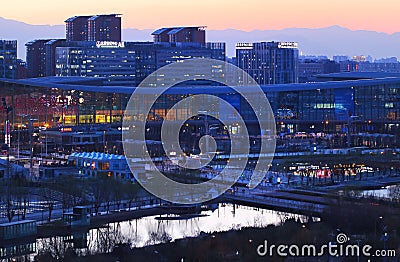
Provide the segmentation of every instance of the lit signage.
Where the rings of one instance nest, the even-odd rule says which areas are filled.
[[[96,47],[99,48],[124,48],[125,46],[125,42],[121,42],[107,41],[97,41],[96,43]]]
[[[314,105],[314,109],[333,109],[346,110],[342,104],[338,104],[332,103],[334,104],[326,103],[318,103]]]
[[[335,109],[335,104],[325,103],[318,103],[314,105],[314,109]]]
[[[62,127],[60,131],[63,132],[72,132],[73,131],[71,127],[64,127],[63,129]]]
[[[296,42],[279,42],[278,44],[278,48],[289,48],[287,49],[294,48],[298,48],[298,43]]]
[[[394,103],[392,102],[389,102],[385,103],[385,108],[394,108]]]
[[[253,44],[251,43],[237,43],[236,45],[236,49],[251,49],[253,48]]]
[[[45,96],[41,96],[43,97],[31,98],[16,98],[16,108],[22,108],[39,107],[39,106],[48,108],[60,106],[76,106],[83,103],[84,102],[84,98],[74,98],[70,96],[64,96],[66,97],[58,96],[51,96],[49,97]]]

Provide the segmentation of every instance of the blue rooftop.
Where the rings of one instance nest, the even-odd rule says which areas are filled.
[[[400,77],[400,73],[380,72],[340,72],[342,73],[337,73],[323,74],[317,75],[317,78],[322,78],[335,80],[336,79],[340,80],[343,79],[372,79],[381,78],[396,77]]]
[[[184,29],[186,28],[184,27],[178,27],[180,28],[175,28],[168,32],[168,34],[175,34]]]
[[[153,35],[157,35],[161,34],[166,31],[172,29],[170,28],[161,28],[159,29],[158,29],[151,34]]]
[[[118,86],[108,86],[100,84],[103,79],[101,78],[89,77],[41,77],[43,78],[20,79],[0,79],[0,82],[19,85],[28,86],[48,88],[59,88],[65,90],[75,90],[93,92],[132,94],[136,87]],[[308,90],[329,89],[359,87],[366,87],[374,85],[396,84],[400,85],[400,76],[398,77],[392,77],[365,79],[321,82],[288,84],[268,85],[262,85],[261,87],[264,92],[282,92]],[[228,86],[214,86],[194,85],[192,86],[177,86],[166,91],[167,94],[202,94],[207,93],[216,94],[233,93],[232,88]],[[163,88],[149,87],[146,91],[150,94],[157,94],[162,93]],[[249,86],[247,87],[239,87],[245,92],[252,89]]]

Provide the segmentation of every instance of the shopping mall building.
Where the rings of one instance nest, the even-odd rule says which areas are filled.
[[[313,133],[342,134],[352,136],[352,144],[358,136],[375,136],[381,143],[385,137],[390,137],[390,146],[398,145],[400,130],[400,75],[380,73],[341,73],[321,76],[321,82],[298,84],[266,85],[261,86],[269,101],[275,117],[277,134],[287,134],[299,132]],[[16,80],[10,79],[0,79],[1,97],[5,98],[6,106],[13,109],[7,114],[5,109],[0,116],[0,123],[4,124],[6,119],[9,119],[11,130],[11,144],[15,143],[17,131],[28,127],[30,118],[34,127],[45,127],[49,130],[64,132],[73,132],[82,127],[93,126],[95,129],[103,124],[118,129],[121,125],[125,108],[135,87],[115,86],[103,85],[102,78],[74,77],[46,77],[42,78]],[[230,87],[224,86],[196,85],[183,85],[169,89],[159,97],[147,119],[149,126],[159,126],[169,109],[183,98],[196,94],[211,94],[226,100],[240,112],[248,126],[258,125],[245,99]],[[160,128],[149,128],[149,139],[158,140]],[[200,126],[204,126],[204,118],[192,118],[194,130]],[[221,123],[216,120],[209,119],[208,125]],[[156,88],[152,88],[153,92],[161,92]],[[238,127],[226,127],[232,129]]]

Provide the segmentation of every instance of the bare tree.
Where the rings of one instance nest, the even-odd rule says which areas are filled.
[[[52,213],[53,209],[54,211],[55,199],[54,191],[46,187],[40,190],[40,193],[43,198],[45,202],[45,206],[47,207],[48,211],[48,217],[47,219],[49,223],[51,221]]]
[[[400,200],[400,187],[399,185],[395,185],[397,186],[389,187],[389,195],[392,199],[396,200]]]

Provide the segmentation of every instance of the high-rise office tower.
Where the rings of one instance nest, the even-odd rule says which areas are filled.
[[[260,84],[275,84],[298,83],[298,44],[294,42],[260,42],[258,43],[238,43],[236,46],[236,54],[237,66],[242,69],[258,82]]]
[[[75,16],[65,20],[66,26],[66,40],[69,41],[86,41],[88,36],[88,29],[87,25],[88,23],[88,19],[92,16]]]
[[[121,19],[120,15],[114,14],[110,14],[108,15],[80,16],[76,16],[69,18],[65,20],[66,26],[66,39],[68,42],[73,41],[110,41],[121,42]]]
[[[192,58],[209,58],[225,60],[225,43],[208,43],[204,46],[176,46],[155,44],[151,42],[98,42],[86,41],[84,42],[74,42],[74,45],[70,45],[56,48],[56,76],[69,76],[104,77],[107,84],[114,85],[121,85],[136,86],[146,77],[159,68],[168,64]]]
[[[45,43],[45,72],[46,76],[55,76],[56,66],[56,49],[57,47],[61,47],[66,45],[66,40],[64,39],[53,39]]]
[[[199,26],[197,27],[180,27],[162,28],[157,30],[152,33],[153,37],[155,43],[196,43],[201,45],[205,45],[205,26]]]
[[[301,58],[299,61],[298,69],[299,75],[299,82],[301,83],[312,82],[321,81],[317,79],[317,75],[323,74],[338,73],[340,72],[340,64],[335,62],[335,61],[327,59],[323,59]]]
[[[87,41],[82,42],[75,42],[73,46],[60,47],[56,48],[56,76],[71,76],[94,77],[104,77],[106,80],[105,84],[120,85],[125,85],[136,86],[136,74],[141,68],[135,68],[140,61],[137,57],[136,50],[127,43],[120,42],[120,45],[112,46],[107,42],[106,43]]]
[[[17,53],[17,41],[15,40],[0,40],[0,78],[16,78]]]
[[[17,59],[17,64],[16,75],[16,79],[22,79],[27,78],[27,72],[26,61],[25,61],[21,59]]]
[[[95,42],[121,42],[121,16],[114,14],[110,15],[79,16],[72,17],[65,20],[66,26],[66,39],[40,39],[31,41],[26,44],[27,52],[26,60],[27,64],[28,77],[39,77],[52,76],[56,75],[56,47],[73,47],[77,46],[76,42],[92,42],[91,45]]]
[[[108,85],[116,85],[135,86],[157,69],[168,64],[192,58],[209,58],[225,60],[225,43],[205,43],[205,33],[202,27],[175,28],[161,29],[154,32],[153,36],[158,36],[160,31],[167,32],[171,32],[172,38],[171,43],[168,36],[165,41],[147,42],[129,42],[107,41],[79,41],[69,42],[64,46],[56,48],[56,76],[65,76],[103,77]],[[217,75],[223,75],[220,68],[209,68]]]
[[[29,42],[25,44],[26,48],[26,60],[28,72],[28,78],[45,77],[46,75],[46,55],[45,44],[51,39],[40,39],[38,40],[34,40]]]
[[[65,39],[37,39],[29,42],[25,45],[27,49],[26,56],[27,69],[29,78],[51,76],[55,76],[55,63],[56,65],[55,51],[56,47],[65,46]]]
[[[88,25],[88,36],[87,41],[110,41],[121,42],[121,19],[120,15],[114,14],[109,15],[97,15],[93,16],[87,20],[88,22],[87,27]]]

